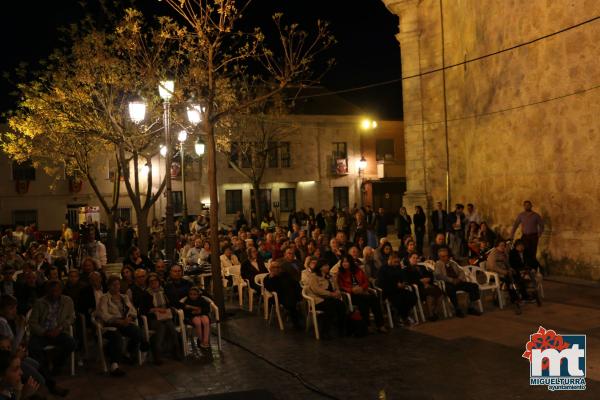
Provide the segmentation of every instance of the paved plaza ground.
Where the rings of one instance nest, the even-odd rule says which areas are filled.
[[[238,310],[223,326],[224,345],[220,354],[214,348],[214,358],[181,362],[167,362],[158,368],[148,363],[142,367],[126,367],[128,375],[123,379],[107,377],[101,373],[95,360],[88,361],[85,367],[79,369],[76,377],[62,379],[63,384],[71,390],[70,399],[180,399],[210,394],[257,389],[267,390],[280,400],[328,398],[307,389],[295,377],[245,350],[239,344],[274,363],[300,375],[302,379],[337,399],[378,399],[383,390],[388,399],[600,399],[600,288],[545,281],[546,300],[543,306],[525,305],[523,315],[515,315],[512,309],[499,310],[489,302],[485,303],[486,313],[480,317],[470,316],[463,320],[455,318],[416,326],[410,329],[395,329],[387,334],[374,334],[364,338],[348,338],[330,341],[317,341],[308,333],[289,330],[281,332],[274,325],[269,327],[257,315]],[[530,334],[540,326],[562,333],[587,333],[587,392],[551,393],[545,387],[529,387],[529,364],[521,355]]]

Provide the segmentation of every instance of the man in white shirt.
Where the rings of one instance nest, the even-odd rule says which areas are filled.
[[[194,242],[194,247],[190,248],[187,253],[186,256],[186,263],[189,265],[194,265],[199,263],[200,254],[202,249],[202,240],[197,238]]]
[[[466,223],[467,227],[470,222],[474,222],[478,224],[478,225],[481,223],[482,219],[478,211],[472,203],[468,203],[467,206],[466,219]]]

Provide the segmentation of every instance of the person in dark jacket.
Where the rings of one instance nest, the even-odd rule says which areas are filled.
[[[385,210],[384,209],[380,207],[378,210],[378,212],[375,216],[374,221],[375,230],[377,235],[378,240],[379,239],[387,237],[388,232],[387,231],[387,218],[385,214]]]
[[[433,272],[429,270],[424,266],[419,264],[419,253],[413,252],[403,261],[404,267],[402,271],[404,275],[403,281],[408,284],[417,286],[419,293],[419,297],[421,301],[425,300],[427,304],[427,308],[430,313],[429,320],[434,321],[439,318],[439,310],[441,309],[443,298],[443,293],[441,289],[434,284],[434,277]]]
[[[405,207],[401,207],[398,214],[396,218],[396,227],[398,234],[398,238],[402,240],[407,236],[412,236],[412,220]]]
[[[518,280],[524,285],[522,292],[525,300],[528,300],[529,294],[526,289],[527,280],[529,280],[530,285],[536,288],[534,292],[534,298],[539,305],[541,304],[539,296],[537,292],[537,282],[536,272],[539,267],[539,263],[536,258],[531,256],[531,253],[525,251],[525,243],[520,239],[515,241],[513,247],[509,253],[509,265],[519,274],[522,279]]]
[[[440,233],[446,233],[447,229],[447,212],[443,208],[442,202],[436,202],[436,209],[432,212],[431,217],[431,221],[433,226],[433,230],[435,234]]]
[[[413,215],[414,231],[415,231],[416,247],[417,252],[421,255],[423,255],[424,238],[426,230],[426,215],[423,210],[421,206],[417,205],[415,208],[415,214]]]
[[[197,338],[197,344],[200,349],[206,349],[210,348],[209,337],[210,339],[210,320],[209,316],[210,312],[210,303],[204,298],[204,294],[202,290],[196,287],[192,287],[189,291],[187,296],[183,302],[185,320],[187,324],[194,326],[195,334]]]
[[[277,293],[279,298],[279,303],[285,307],[289,314],[295,329],[302,329],[301,316],[297,308],[297,304],[301,299],[301,289],[298,281],[282,269],[280,260],[270,262],[269,274],[264,279],[264,286],[266,290]]]
[[[146,293],[147,273],[145,269],[140,268],[134,271],[134,283],[127,289],[127,294],[133,306],[138,310],[142,305],[147,292]]]
[[[412,291],[410,285],[405,282],[400,259],[397,253],[391,253],[387,264],[383,265],[379,272],[377,282],[378,286],[382,289],[384,298],[389,300],[393,306],[398,310],[400,316],[405,324],[409,326],[415,323],[409,319],[410,312],[417,302],[416,294]]]
[[[129,250],[127,255],[123,261],[123,266],[128,266],[135,270],[139,268],[145,269],[150,272],[154,272],[154,266],[150,259],[146,256],[141,254],[141,252],[139,248],[133,245]]]
[[[247,251],[248,258],[242,263],[241,268],[241,275],[242,279],[248,279],[250,287],[258,293],[260,293],[260,288],[254,281],[254,277],[258,274],[265,273],[269,272],[266,267],[262,259],[258,255],[258,250],[253,247],[249,247]]]
[[[167,283],[164,288],[164,291],[168,299],[169,303],[173,306],[177,308],[182,308],[180,300],[188,295],[189,290],[192,286],[191,282],[183,278],[183,268],[179,265],[174,265],[170,268],[169,275],[169,279]]]

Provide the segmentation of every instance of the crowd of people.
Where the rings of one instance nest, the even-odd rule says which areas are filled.
[[[524,235],[508,249],[507,243],[485,223],[472,204],[457,204],[454,211],[448,213],[439,202],[428,217],[418,205],[412,218],[403,206],[395,216],[382,209],[375,211],[370,207],[292,212],[285,226],[275,223],[272,215],[248,220],[239,212],[231,228],[220,231],[219,249],[211,249],[208,216],[200,215],[190,223],[177,220],[177,263],[165,262],[164,227],[158,220],[152,223],[150,249],[144,255],[134,243],[124,254],[120,275],[108,275],[106,250],[94,225],[75,231],[64,225],[60,237],[45,241],[33,226],[6,230],[1,240],[0,271],[0,372],[5,389],[0,398],[10,398],[23,382],[21,394],[28,397],[42,386],[51,393],[63,396],[68,392],[56,384],[55,377],[63,370],[71,353],[81,349],[85,333],[75,319],[84,319],[89,327],[98,324],[111,328],[105,332],[107,368],[111,376],[124,376],[123,363],[134,363],[140,351],[150,351],[154,363],[162,364],[165,356],[181,360],[183,351],[174,320],[174,309],[182,310],[187,324],[193,327],[195,344],[200,351],[210,353],[210,291],[185,274],[218,256],[223,273],[223,285],[240,287],[245,280],[257,294],[263,289],[254,277],[263,273],[262,284],[267,291],[276,292],[290,322],[297,329],[303,328],[302,293],[313,298],[317,309],[322,311],[322,337],[353,335],[360,336],[373,332],[387,332],[381,300],[388,300],[402,325],[409,326],[415,323],[411,313],[419,298],[426,306],[427,318],[432,321],[439,319],[445,297],[449,298],[457,317],[482,314],[475,305],[480,299],[479,284],[461,266],[486,264],[486,269],[495,272],[506,286],[518,313],[522,301],[540,301],[535,291],[528,290],[538,277],[537,240],[543,231],[543,220],[532,209],[531,202],[524,202],[525,209],[516,219],[513,233],[519,225]],[[141,328],[140,317],[145,317],[154,335],[146,339]],[[467,309],[463,310],[458,301],[457,292],[467,293]],[[400,244],[395,248],[387,238],[394,229]],[[433,234],[430,246],[424,246],[428,225]]]

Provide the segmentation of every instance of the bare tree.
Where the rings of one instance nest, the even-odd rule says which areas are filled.
[[[259,27],[247,33],[240,28],[245,12],[251,5],[252,1],[220,0],[165,0],[185,22],[186,34],[181,36],[187,57],[187,73],[182,84],[197,99],[203,101],[205,109],[203,121],[198,125],[196,135],[206,135],[207,147],[208,179],[210,195],[210,230],[211,246],[215,251],[219,251],[218,228],[218,193],[216,171],[216,134],[234,115],[247,112],[252,108],[268,101],[292,84],[301,86],[315,83],[319,79],[313,70],[315,58],[334,43],[334,39],[330,34],[326,23],[317,20],[315,33],[311,36],[296,24],[284,24],[282,14],[274,14],[273,20],[277,37],[267,39]],[[224,300],[221,279],[213,279],[213,294],[220,308],[224,310]],[[214,277],[221,277],[219,257],[212,257],[212,273]]]

